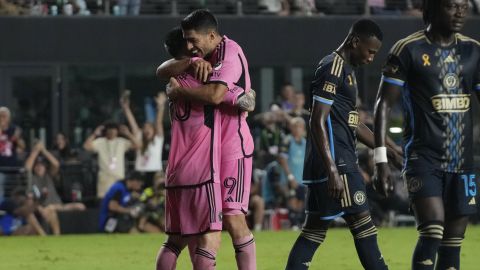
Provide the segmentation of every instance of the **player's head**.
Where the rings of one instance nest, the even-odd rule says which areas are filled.
[[[105,124],[105,137],[110,140],[115,138],[118,137],[119,128],[117,124],[113,122],[109,122]]]
[[[0,107],[0,127],[3,128],[7,128],[10,123],[11,114],[9,109],[6,107]]]
[[[191,53],[200,57],[204,57],[210,54],[218,44],[219,40],[218,25],[216,18],[212,13],[204,9],[194,11],[188,15],[182,20],[181,25],[183,33],[183,36],[186,40],[188,49]]]
[[[462,27],[463,28],[468,11],[468,0],[423,0],[423,20],[426,25],[432,25],[433,27],[442,31],[455,33],[461,31]]]
[[[180,27],[176,27],[169,31],[165,37],[164,44],[164,46],[166,50],[172,57],[177,59],[182,58],[189,55],[189,54],[186,47],[186,42],[184,38],[183,37],[183,33],[181,28]]]
[[[131,171],[133,172],[129,173],[125,180],[126,180],[127,189],[131,191],[139,191],[142,189],[144,176],[141,172],[135,171]]]
[[[371,63],[379,50],[381,46],[383,38],[383,34],[380,28],[374,21],[367,19],[360,19],[354,23],[350,29],[349,34],[347,38],[347,44],[351,47],[350,58],[350,63],[354,66],[358,66]]]

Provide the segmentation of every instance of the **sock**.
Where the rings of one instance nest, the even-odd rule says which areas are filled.
[[[176,265],[177,259],[180,253],[180,250],[176,247],[166,242],[160,250],[156,261],[156,270],[174,270],[176,269]]]
[[[418,226],[419,236],[414,252],[412,260],[412,270],[433,270],[436,258],[436,254],[443,236],[443,222],[439,221],[430,221],[432,222],[427,222]]]
[[[460,269],[460,253],[461,245],[464,237],[453,237],[451,238],[443,238],[443,239],[438,250],[438,258],[436,266],[436,270],[456,270]]]
[[[326,236],[326,230],[324,229],[313,230],[304,228],[299,236],[296,241],[290,252],[287,263],[286,270],[304,270],[308,269],[311,264],[311,261],[315,252],[324,240]]]
[[[235,251],[235,256],[237,264],[238,270],[256,270],[256,248],[254,238],[252,234],[250,235],[239,239],[233,240],[233,244]]]
[[[377,239],[377,230],[370,216],[366,216],[356,221],[349,225],[351,233],[354,238],[355,247],[359,258],[364,269],[373,270],[371,269],[380,270],[384,270],[388,268],[380,251],[378,246]]]
[[[214,251],[203,248],[197,247],[195,251],[195,255],[193,265],[193,270],[214,270],[216,265],[216,254]]]

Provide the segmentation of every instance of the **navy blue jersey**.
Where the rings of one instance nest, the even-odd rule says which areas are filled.
[[[331,110],[327,122],[328,135],[332,158],[334,159],[338,170],[341,174],[358,171],[358,165],[356,151],[355,147],[356,143],[356,130],[359,118],[356,105],[357,101],[357,85],[355,75],[351,66],[343,61],[345,60],[338,53],[334,52],[321,60],[316,69],[314,78],[311,84],[311,96],[313,101],[331,105]],[[310,127],[308,132],[303,179],[305,184],[308,184],[325,181],[328,175],[328,171],[322,158],[317,151]],[[311,119],[311,121],[319,121],[316,119]]]
[[[419,31],[399,41],[392,47],[386,64],[383,70],[383,81],[403,87],[404,127],[404,149],[406,170],[438,170],[447,172],[458,173],[470,170],[473,166],[473,130],[471,99],[476,91],[480,91],[480,45],[477,41],[457,33],[453,44],[447,47],[442,47],[429,41],[424,31]]]

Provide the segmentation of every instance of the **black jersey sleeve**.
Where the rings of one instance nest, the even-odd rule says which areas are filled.
[[[330,105],[334,102],[337,90],[341,86],[343,70],[343,61],[338,61],[334,60],[334,61],[324,64],[320,63],[315,72],[314,79],[313,79],[311,88],[313,97],[314,100]]]
[[[410,54],[408,48],[402,47],[402,44],[399,40],[392,48],[389,54],[386,62],[382,70],[382,81],[403,87],[407,78],[407,74],[411,60]]]

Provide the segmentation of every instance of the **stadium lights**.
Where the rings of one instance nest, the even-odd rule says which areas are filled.
[[[402,131],[403,131],[401,127],[390,127],[389,130],[390,133],[395,134],[402,133]]]

